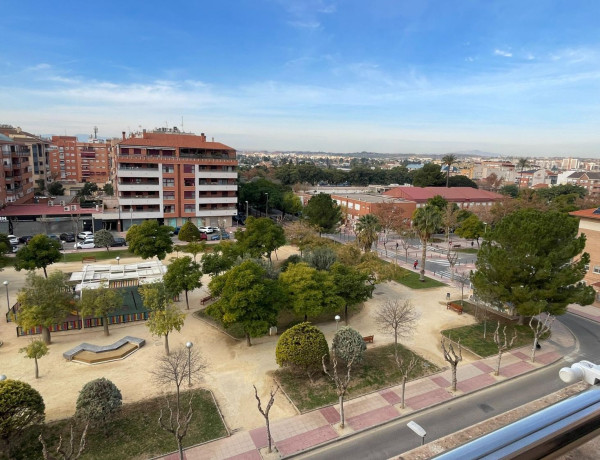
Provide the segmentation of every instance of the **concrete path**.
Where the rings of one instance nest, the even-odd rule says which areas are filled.
[[[498,361],[496,356],[457,366],[457,391],[451,391],[451,370],[447,369],[439,373],[407,383],[405,393],[405,409],[401,407],[402,385],[392,387],[350,400],[345,403],[346,426],[343,430],[339,428],[339,418],[338,405],[329,406],[289,418],[273,421],[271,425],[272,438],[278,453],[267,455],[265,447],[267,443],[265,426],[246,431],[238,432],[227,438],[190,448],[185,451],[185,459],[221,459],[250,460],[266,458],[282,458],[384,423],[388,421],[444,402],[535,370],[558,360],[575,346],[575,339],[565,326],[556,320],[553,326],[552,339],[542,343],[542,349],[537,352],[535,362],[531,363],[531,347],[522,347],[503,354],[499,376],[493,375]],[[170,460],[178,458],[175,453],[162,457]]]

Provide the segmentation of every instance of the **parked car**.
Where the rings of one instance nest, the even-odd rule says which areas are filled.
[[[204,227],[199,227],[199,231],[203,233],[212,233],[214,232],[213,227],[209,226],[202,226]]]
[[[95,248],[94,238],[93,237],[89,238],[89,237],[82,241],[78,242],[74,245],[74,249],[90,249]]]
[[[61,240],[65,242],[74,242],[75,240],[75,236],[73,232],[65,232],[67,233],[62,233],[59,235],[60,239]]]
[[[34,236],[30,235],[26,235],[18,238],[18,242],[22,244],[27,244],[31,238]]]
[[[111,243],[111,247],[126,246],[127,244],[126,239],[122,237],[114,237],[114,241],[112,245]]]
[[[245,219],[244,217],[239,215],[235,215],[234,217],[233,215],[233,222],[235,222],[241,225],[245,225]]]
[[[203,240],[208,240],[208,237],[206,232],[201,232],[200,237],[201,242]]]
[[[11,245],[11,247],[12,253],[16,253],[18,250],[19,249],[18,246],[14,245]]]
[[[216,226],[213,226],[209,228],[212,228],[213,232],[220,232],[221,228],[220,230],[220,227]]]
[[[19,243],[19,238],[14,235],[7,235],[8,239],[12,246],[13,245],[18,245]]]
[[[47,237],[59,243],[61,247],[63,246],[63,242],[59,237],[58,235],[54,234],[48,234]]]
[[[230,239],[230,234],[226,232],[221,232],[223,233],[215,233],[215,234],[211,236],[211,240],[217,240],[226,239]]]
[[[89,237],[93,237],[93,232],[87,231],[82,231],[84,232],[80,232],[77,236],[77,239],[84,240]]]

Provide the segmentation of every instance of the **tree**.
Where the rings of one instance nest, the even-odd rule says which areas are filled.
[[[332,248],[325,246],[322,247],[317,247],[311,248],[306,252],[301,260],[318,270],[329,270],[336,261],[337,259],[337,254]]]
[[[206,243],[204,242],[191,242],[189,243],[183,247],[183,252],[189,253],[193,255],[193,259],[195,263],[196,259],[197,254],[204,252],[206,249]]]
[[[144,305],[150,310],[148,320],[146,324],[152,335],[165,337],[165,354],[169,355],[168,335],[174,330],[180,331],[184,323],[185,315],[173,306],[173,301],[170,293],[162,282],[153,282],[155,283],[146,284],[139,287],[139,292],[142,298]]]
[[[32,387],[27,383],[16,380],[7,379],[0,381],[0,436],[7,447],[7,452],[10,452],[10,442],[14,436],[18,435],[27,427],[44,423],[44,417],[45,405],[39,392]]]
[[[103,191],[105,195],[109,196],[113,196],[114,194],[114,188],[112,184],[108,183],[103,186]]]
[[[271,253],[285,244],[285,236],[283,228],[279,225],[275,223],[269,218],[259,218],[249,217],[246,221],[246,226],[245,230],[237,230],[236,237],[241,252],[246,253],[253,257],[259,258],[266,255],[271,262]]]
[[[585,234],[578,235],[578,221],[570,216],[553,211],[543,212],[532,209],[521,209],[503,218],[493,229],[488,231],[479,251],[476,264],[477,270],[472,276],[472,281],[476,295],[483,300],[512,305],[521,317],[546,312],[556,315],[564,314],[569,303],[591,304],[595,297],[594,288],[581,283],[590,260],[588,253],[582,253],[586,240]]]
[[[369,252],[374,242],[376,242],[378,237],[378,233],[381,229],[378,218],[371,214],[360,216],[356,224],[357,239],[362,248],[365,252]]]
[[[186,306],[189,310],[189,305],[188,292],[193,290],[202,286],[201,279],[202,273],[200,265],[195,262],[193,262],[191,258],[186,256],[172,261],[169,265],[163,279],[166,289],[174,295],[178,295],[181,291],[185,291]]]
[[[282,210],[282,217],[285,217],[286,213],[294,215],[298,213],[302,210],[302,203],[299,197],[295,195],[293,191],[288,191],[283,194],[282,207],[281,212]]]
[[[307,374],[312,384],[314,373],[320,369],[323,356],[329,356],[328,345],[324,335],[319,329],[308,322],[304,322],[294,326],[282,333],[277,343],[276,352],[276,360],[277,364],[283,367],[288,366],[293,369],[301,371]]]
[[[529,161],[526,157],[522,157],[518,159],[517,164],[517,165],[520,169],[520,178],[518,187],[520,188],[521,186],[523,173],[525,168],[529,166]]]
[[[98,378],[87,383],[83,386],[77,399],[76,406],[75,417],[88,423],[92,426],[104,428],[106,434],[109,423],[121,409],[122,405],[122,395],[120,391],[114,383],[106,378]]]
[[[156,383],[165,386],[175,385],[176,395],[174,399],[166,398],[168,414],[168,420],[164,420],[163,410],[161,407],[158,423],[162,429],[174,435],[178,446],[179,458],[183,460],[183,447],[182,442],[188,431],[193,415],[192,403],[194,394],[188,391],[188,402],[186,411],[182,402],[181,387],[186,378],[190,385],[194,382],[200,381],[206,370],[207,365],[201,355],[195,348],[189,349],[180,346],[173,354],[159,357],[156,366],[151,372]]]
[[[449,363],[451,367],[452,373],[452,391],[456,391],[457,387],[457,366],[460,361],[462,361],[462,350],[460,344],[460,339],[457,343],[457,351],[455,350],[452,342],[448,341],[442,336],[441,343],[442,349],[445,361]]]
[[[287,270],[280,275],[280,280],[287,295],[287,302],[296,315],[304,317],[304,321],[307,321],[308,316],[317,316],[324,311],[337,311],[343,305],[343,300],[337,295],[332,276],[328,272],[316,270],[305,263],[291,264]]]
[[[301,256],[304,249],[318,236],[314,229],[308,225],[307,221],[301,220],[297,220],[286,226],[284,230],[286,237],[290,244],[296,245],[300,251]]]
[[[387,257],[387,249],[388,235],[392,232],[400,232],[405,226],[405,210],[399,206],[396,202],[391,201],[380,203],[372,207],[372,214],[377,218],[382,232],[383,230],[383,242]]]
[[[410,360],[406,360],[406,358],[398,352],[399,345],[394,346],[395,361],[402,375],[401,405],[401,409],[405,409],[405,390],[406,384],[408,377],[417,365],[419,361],[416,356],[412,355]]]
[[[456,234],[466,239],[472,239],[476,241],[479,248],[479,238],[483,235],[485,231],[485,227],[483,223],[479,219],[476,215],[473,214],[467,218],[459,224],[455,231]]]
[[[60,243],[43,234],[38,234],[31,239],[28,244],[21,247],[16,253],[15,268],[17,271],[26,270],[34,270],[42,267],[46,279],[48,277],[46,267],[60,260],[62,256],[60,251],[61,247]]]
[[[419,315],[416,311],[411,301],[407,299],[402,302],[397,299],[391,299],[378,306],[374,316],[375,321],[378,326],[380,331],[386,334],[393,334],[395,347],[397,347],[399,337],[403,338],[408,337],[414,332]]]
[[[106,283],[101,283],[97,288],[93,289],[84,288],[81,292],[81,296],[79,302],[82,317],[89,316],[102,318],[103,323],[104,335],[109,337],[109,315],[119,310],[123,307],[123,295],[119,290],[108,287]]]
[[[126,239],[129,246],[129,251],[136,255],[145,259],[156,256],[159,260],[163,260],[168,253],[172,252],[173,248],[173,244],[170,234],[174,231],[173,227],[167,226],[160,226],[156,220],[147,220],[139,225],[134,225],[127,231]]]
[[[194,242],[200,240],[201,233],[197,226],[191,221],[186,221],[183,225],[179,231],[178,235],[178,239],[182,241],[189,242]]]
[[[102,229],[95,232],[94,237],[94,242],[97,247],[105,247],[109,252],[109,248],[114,244],[114,237],[107,229]]]
[[[16,317],[17,324],[25,330],[41,326],[43,341],[47,344],[51,343],[49,327],[63,321],[74,308],[74,301],[70,287],[66,283],[65,275],[61,272],[54,272],[47,279],[30,272],[27,277],[25,287],[19,291],[18,298],[19,307]]]
[[[438,208],[431,205],[427,205],[424,207],[416,209],[413,215],[413,227],[417,233],[421,241],[422,249],[422,257],[420,275],[420,281],[425,282],[425,269],[427,245],[430,238],[442,224],[442,216]]]
[[[506,332],[506,327],[505,325],[502,332],[503,336],[501,336],[500,331],[500,322],[498,321],[497,327],[493,335],[493,339],[498,348],[497,365],[495,371],[495,375],[498,376],[500,370],[501,360],[503,353],[512,347],[517,337],[516,329],[513,329],[513,335],[509,342],[508,340]]]
[[[542,321],[540,317],[541,313],[540,311],[534,325],[534,316],[530,317],[529,325],[532,330],[534,338],[531,355],[531,361],[535,363],[535,358],[536,350],[540,347],[539,343],[539,339],[544,335],[550,332],[555,317],[547,313]]]
[[[256,337],[267,333],[268,329],[276,323],[278,313],[283,301],[282,294],[277,281],[267,278],[266,269],[252,260],[247,260],[222,275],[213,278],[209,285],[211,296],[218,297],[217,301],[210,305],[206,310],[209,315],[223,323],[227,327],[236,323],[241,326],[246,336],[247,345],[251,346],[251,337]]]
[[[12,252],[12,246],[8,238],[8,235],[4,233],[0,233],[0,271],[12,261],[5,255]]]
[[[32,340],[28,346],[20,349],[19,352],[24,353],[26,358],[34,359],[35,365],[35,378],[38,379],[39,378],[38,359],[40,359],[44,356],[48,354],[48,348],[46,344],[41,340]]]
[[[60,460],[76,460],[80,458],[86,446],[85,442],[89,425],[90,424],[86,423],[80,437],[78,449],[75,451],[74,443],[75,439],[73,425],[70,428],[70,434],[68,450],[63,449],[62,445],[63,441],[62,435],[59,435],[59,441],[57,446],[55,449],[56,454],[60,455]],[[42,434],[39,434],[38,439],[42,445],[42,455],[44,460],[55,460],[56,457],[51,456],[48,451],[48,448]]]
[[[513,198],[517,198],[519,191],[519,187],[515,184],[509,184],[502,186],[499,190],[500,194],[509,196]]]
[[[478,187],[477,183],[472,180],[466,176],[462,175],[457,175],[449,178],[449,186],[450,188],[455,187],[468,187],[477,189]]]
[[[47,188],[48,193],[52,196],[61,196],[65,194],[65,190],[63,185],[59,182],[55,181],[55,182],[50,183]]]
[[[446,182],[446,186],[448,189],[449,185],[450,169],[453,163],[454,164],[457,160],[457,159],[456,155],[452,154],[447,154],[442,157],[442,163],[447,166]]]
[[[255,397],[257,401],[258,409],[261,414],[265,418],[268,443],[268,453],[272,453],[272,438],[270,428],[269,413],[272,406],[274,402],[275,396],[280,388],[277,384],[275,388],[271,388],[269,395],[270,396],[269,400],[265,409],[262,408],[262,404],[260,398],[259,398],[257,389],[255,385],[253,385],[255,394]]]
[[[400,232],[399,236],[400,244],[405,252],[405,259],[408,263],[408,251],[411,245],[412,240],[416,234],[414,229],[407,227]]]
[[[358,342],[357,335],[359,333],[348,327],[343,327],[338,330],[334,336],[331,352],[331,362],[332,372],[328,371],[326,364],[326,356],[322,356],[322,364],[324,372],[332,379],[336,387],[340,408],[340,426],[343,430],[345,423],[344,404],[344,400],[351,378],[351,374],[353,366],[359,363],[366,346],[359,334],[358,336],[362,342],[362,348]],[[346,372],[344,374],[338,361],[340,357],[345,361]]]
[[[334,232],[337,228],[342,218],[341,209],[334,200],[332,200],[329,194],[320,193],[314,196],[310,199],[305,207],[303,212],[310,224],[317,228],[320,234]]]
[[[98,187],[97,184],[90,182],[85,182],[82,188],[77,192],[76,197],[80,198],[80,202],[85,200],[86,197],[89,196],[98,191]]]
[[[440,195],[436,195],[429,199],[428,199],[426,204],[434,206],[441,212],[445,212],[444,211],[447,207],[449,203],[449,202]]]
[[[371,274],[353,267],[337,262],[331,266],[330,272],[333,277],[333,284],[335,287],[335,293],[343,300],[344,310],[344,321],[348,324],[348,308],[363,302],[372,297],[374,289],[374,285],[370,283],[371,279]]]
[[[414,187],[444,186],[445,181],[444,176],[439,165],[432,163],[426,163],[422,168],[418,169],[413,172],[413,178],[412,182]]]

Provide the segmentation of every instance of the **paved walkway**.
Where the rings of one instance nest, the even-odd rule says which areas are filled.
[[[531,347],[522,347],[503,354],[499,376],[494,375],[497,362],[497,356],[479,360],[472,363],[457,366],[457,391],[451,391],[451,369],[407,383],[405,394],[405,409],[401,407],[402,386],[399,385],[350,400],[345,403],[346,427],[343,431],[338,428],[339,420],[338,404],[270,423],[272,435],[278,453],[264,458],[282,458],[329,441],[352,435],[352,433],[379,425],[388,421],[475,391],[534,370],[556,361],[566,354],[576,344],[573,335],[557,320],[553,325],[552,339],[542,343],[542,348],[536,352],[535,362],[531,363]],[[204,459],[259,460],[263,458],[260,451],[267,445],[266,428],[262,426],[248,431],[238,432],[229,437],[185,450],[185,458],[189,460]],[[169,460],[178,458],[177,453],[162,457]],[[595,311],[600,319],[600,309]]]
[[[600,305],[596,304],[589,305],[585,306],[581,306],[576,304],[568,305],[568,312],[576,315],[581,316],[596,322],[600,322]]]

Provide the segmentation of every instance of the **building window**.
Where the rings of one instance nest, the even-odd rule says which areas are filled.
[[[162,167],[162,172],[165,173],[174,173],[174,166],[171,164],[163,164]]]
[[[184,194],[184,199],[194,199],[195,197],[195,193],[192,191],[185,191]]]
[[[183,172],[186,173],[194,173],[194,165],[186,164],[184,164],[183,167]]]
[[[193,187],[194,185],[194,179],[184,179],[184,186],[187,187]]]
[[[163,178],[163,187],[174,187],[174,179],[172,178]]]
[[[163,199],[166,200],[174,200],[175,198],[175,192],[173,191],[165,191],[163,194]]]
[[[190,205],[186,204],[184,207],[184,212],[187,213],[194,213],[195,211],[195,205]]]
[[[600,266],[594,266],[593,271],[594,274],[600,274]]]
[[[166,213],[173,213],[174,211],[174,206],[164,206],[163,208],[163,212]]]

